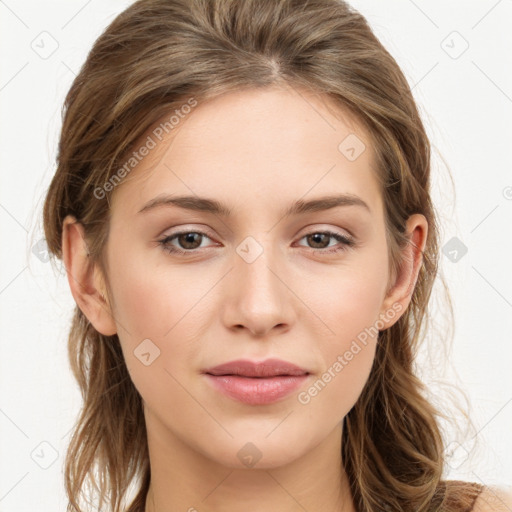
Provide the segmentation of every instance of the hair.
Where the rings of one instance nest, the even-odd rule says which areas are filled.
[[[412,213],[424,214],[429,227],[419,275],[408,308],[394,325],[379,333],[374,363],[368,380],[357,402],[344,418],[341,455],[357,511],[364,512],[381,510],[408,511],[466,510],[476,497],[469,482],[447,482],[441,479],[444,471],[443,440],[438,421],[439,412],[425,396],[425,384],[414,374],[413,361],[429,317],[427,307],[438,269],[439,229],[430,194],[430,145],[408,83],[396,62],[372,32],[364,17],[342,0],[139,0],[116,17],[95,43],[65,99],[56,170],[45,199],[43,215],[45,235],[50,253],[61,260],[63,219],[70,214],[83,226],[91,263],[98,266],[107,278],[104,252],[108,236],[110,198],[115,187],[106,187],[138,140],[157,122],[194,98],[200,103],[228,92],[287,85],[322,94],[345,112],[351,113],[366,128],[375,151],[375,162],[384,204],[387,237],[392,273],[400,269],[400,251],[409,241],[405,233],[405,222]],[[111,511],[143,512],[150,481],[149,451],[141,397],[130,378],[117,335],[104,336],[95,329],[76,305],[69,334],[69,360],[83,398],[83,406],[75,426],[65,459],[65,486],[69,501],[67,511],[82,511],[80,501],[86,481],[90,481],[102,504],[108,502]],[[135,497],[127,509],[124,503],[131,485],[136,485]],[[105,198],[98,200],[97,189],[103,189]]]

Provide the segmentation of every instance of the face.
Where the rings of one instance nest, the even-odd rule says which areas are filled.
[[[243,467],[244,449],[260,452],[259,467],[274,467],[288,463],[318,445],[336,429],[357,400],[367,380],[375,353],[377,331],[395,323],[403,306],[388,295],[388,261],[383,204],[373,166],[373,152],[367,134],[345,114],[320,97],[288,89],[269,88],[228,94],[198,105],[160,140],[151,134],[156,144],[113,192],[106,264],[114,330],[118,334],[131,377],[143,400],[148,434],[170,441],[229,467]],[[305,377],[261,379],[244,377],[218,378],[204,373],[212,367],[238,359],[260,362],[270,358],[287,361],[306,371]],[[336,206],[311,201],[341,197]],[[193,200],[169,201],[182,196],[192,196]],[[211,206],[218,203],[226,210],[214,211]],[[222,390],[232,385],[235,395]]]

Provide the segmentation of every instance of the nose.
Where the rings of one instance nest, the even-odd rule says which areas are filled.
[[[229,329],[238,330],[245,328],[255,337],[265,337],[274,330],[284,331],[289,329],[295,319],[293,293],[288,286],[286,275],[283,265],[278,263],[276,258],[271,257],[271,251],[266,249],[254,261],[249,262],[237,254],[234,255],[234,268],[229,274],[227,285],[228,289],[223,316],[224,323]]]

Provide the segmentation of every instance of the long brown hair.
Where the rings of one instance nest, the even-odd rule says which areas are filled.
[[[119,170],[136,141],[166,114],[181,108],[191,97],[198,103],[227,92],[283,83],[328,95],[340,108],[351,112],[369,131],[377,157],[376,163],[385,205],[386,225],[392,272],[400,268],[399,250],[407,241],[403,233],[406,220],[413,212],[425,215],[429,227],[423,261],[410,306],[396,324],[380,333],[374,364],[363,392],[343,421],[342,456],[357,511],[366,512],[380,510],[407,511],[464,510],[474,498],[471,485],[452,485],[449,494],[443,479],[443,440],[437,420],[439,413],[424,395],[424,387],[412,369],[417,346],[428,320],[427,307],[438,268],[439,232],[430,194],[430,144],[408,84],[397,63],[376,38],[363,16],[341,0],[139,0],[117,16],[95,43],[66,97],[58,154],[58,166],[44,203],[44,230],[50,253],[62,259],[61,237],[64,217],[72,214],[84,227],[92,262],[104,271],[103,256],[109,229],[109,200],[114,187],[104,187]],[[134,489],[136,494],[127,511],[143,512],[150,479],[148,448],[141,399],[128,374],[117,335],[105,336],[96,331],[77,305],[69,334],[69,360],[83,397],[83,407],[73,432],[65,463],[65,485],[69,500],[68,511],[79,512],[86,482],[99,494],[99,509],[105,501],[113,512],[125,511],[127,494]]]

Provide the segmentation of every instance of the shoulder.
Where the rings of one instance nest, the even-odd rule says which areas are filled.
[[[485,486],[475,502],[472,512],[510,512],[512,509],[512,487],[508,486]]]

